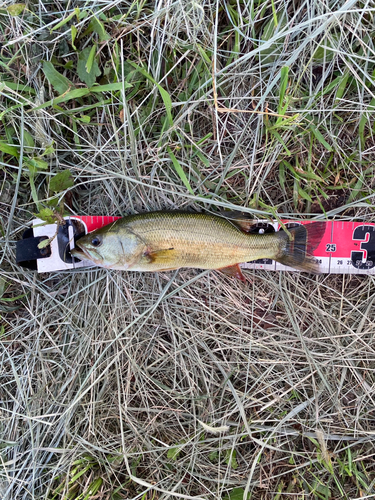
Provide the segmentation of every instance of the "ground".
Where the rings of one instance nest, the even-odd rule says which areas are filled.
[[[158,209],[186,209],[212,212],[239,207],[258,219],[278,216],[298,219],[315,217],[374,222],[374,114],[375,108],[374,1],[216,1],[46,1],[31,0],[25,3],[3,2],[0,7],[0,489],[3,499],[194,499],[354,499],[375,497],[374,435],[375,403],[374,277],[370,275],[311,275],[287,272],[246,271],[246,284],[218,273],[187,269],[153,275],[97,269],[38,274],[15,264],[15,245],[36,214],[51,222],[66,214],[123,215]]]

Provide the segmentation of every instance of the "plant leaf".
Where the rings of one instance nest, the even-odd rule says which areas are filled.
[[[77,7],[74,11],[69,14],[66,18],[62,20],[51,29],[51,32],[58,29],[63,26],[71,20],[74,16],[75,15],[79,16],[79,10]],[[78,14],[77,12],[78,10]]]
[[[1,299],[7,288],[7,283],[5,279],[1,277],[0,278],[0,299]]]
[[[280,86],[279,101],[278,110],[278,114],[285,114],[281,111],[283,111],[283,106],[285,94],[288,84],[288,77],[289,67],[285,66],[281,68]]]
[[[84,96],[88,94],[89,93],[89,89],[83,88],[79,89],[75,89],[65,94],[58,97],[53,100],[53,104],[58,104],[69,101],[70,100],[79,98]]]
[[[34,111],[48,107],[52,105],[58,104],[87,95],[91,91],[87,88],[82,88],[80,89],[75,89],[68,92],[54,99],[44,103],[36,107],[30,110],[36,112]]]
[[[167,147],[168,152],[176,171],[185,186],[191,194],[195,194],[194,193],[186,176],[186,175],[177,159],[169,147]]]
[[[43,208],[38,212],[40,213],[35,214],[37,218],[41,219],[50,224],[55,223],[56,221],[56,217],[53,210],[49,208]]]
[[[15,90],[20,93],[25,92],[27,92],[35,95],[36,94],[35,89],[21,83],[16,83],[8,81],[4,80],[6,81],[2,81],[0,85],[4,85],[10,89]],[[0,89],[3,90],[3,88]]]
[[[25,129],[23,134],[24,140],[24,146],[30,148],[35,148],[35,142],[33,136],[26,130]]]
[[[365,141],[364,132],[366,124],[369,119],[369,116],[365,111],[360,118],[358,130],[361,143],[363,149],[365,145]],[[367,110],[372,112],[375,108],[375,98],[372,98]]]
[[[171,448],[170,448],[167,453],[167,458],[171,460],[176,461],[182,449],[182,447],[180,446],[176,446]]]
[[[58,173],[53,177],[51,178],[49,188],[51,192],[58,193],[64,191],[69,188],[74,186],[74,180],[70,170],[65,170]]]
[[[312,203],[313,201],[310,195],[305,191],[298,185],[298,193],[301,197],[302,198]]]
[[[96,85],[90,88],[90,92],[98,93],[101,92],[120,91],[118,90],[126,89],[132,87],[132,85],[126,82],[116,82],[118,83],[113,83],[102,85]]]
[[[288,156],[291,156],[291,152],[290,151],[287,147],[284,141],[280,135],[276,130],[270,129],[270,131],[280,143],[281,143],[285,150]]]
[[[19,154],[17,148],[13,146],[11,146],[2,141],[0,141],[0,151],[7,154],[11,155],[17,158],[19,157]]]
[[[234,488],[233,490],[229,492],[227,496],[223,497],[223,500],[243,500],[245,491],[243,488]],[[250,496],[246,497],[249,498],[249,497]]]
[[[3,302],[13,302],[17,300],[19,300],[25,297],[27,295],[25,294],[21,294],[15,297],[11,297],[7,298],[2,297],[0,300]]]
[[[103,480],[100,476],[99,478],[95,479],[88,489],[88,493],[87,494],[83,499],[84,500],[89,500],[95,496],[98,491],[101,487],[103,482]]]
[[[13,312],[17,310],[21,307],[20,305],[10,306],[0,304],[0,312],[4,313],[8,313]]]
[[[78,119],[80,121],[87,124],[90,123],[91,119],[92,118],[88,115],[82,115],[82,113]]]
[[[310,129],[313,133],[316,138],[325,148],[327,150],[331,152],[333,151],[333,149],[327,142],[324,138],[320,131],[312,124],[310,124]]]
[[[337,89],[336,96],[336,102],[342,98],[346,89],[346,87],[350,74],[349,70],[346,70],[346,71],[341,78],[340,84],[339,85]]]
[[[142,68],[135,63],[131,61],[126,61],[130,64],[140,72],[144,76],[155,85],[156,85],[158,89],[163,100],[165,106],[169,124],[170,127],[173,126],[173,119],[171,111],[172,109],[172,103],[171,98],[167,91],[161,87],[161,85],[157,83],[151,75],[143,68]]]
[[[24,3],[14,3],[16,4],[9,5],[6,9],[8,13],[12,16],[18,16],[22,13],[26,6],[26,4]]]
[[[228,449],[230,450],[226,450],[224,461],[233,469],[236,470],[238,467],[238,463],[236,459],[236,450],[234,450]]]
[[[96,51],[96,46],[94,45],[91,49],[88,57],[86,63],[86,69],[87,73],[90,73],[92,68]]]
[[[40,170],[45,170],[48,168],[48,164],[46,161],[42,160],[39,158],[28,158],[24,160],[25,165],[28,167],[31,173],[36,173]]]
[[[63,94],[72,88],[73,90],[74,86],[73,83],[67,78],[57,71],[52,63],[48,61],[43,61],[43,71],[47,79],[52,86],[59,94]]]
[[[100,76],[101,72],[95,57],[96,47],[94,46],[92,47],[87,47],[79,54],[77,68],[78,76],[88,87],[92,87],[96,80],[96,76]]]
[[[74,44],[76,36],[78,31],[75,25],[72,25],[71,28],[71,36],[72,42],[71,42],[74,49],[77,50],[75,44]]]
[[[99,37],[99,41],[102,42],[107,41],[111,39],[111,37],[106,31],[103,24],[101,22],[98,18],[94,16],[91,20],[89,26],[94,32],[98,34]]]
[[[52,239],[53,238],[47,238],[47,239],[40,241],[37,246],[39,250],[40,249],[44,249],[45,248],[51,243]]]

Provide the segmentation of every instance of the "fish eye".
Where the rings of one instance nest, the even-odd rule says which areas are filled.
[[[92,238],[91,243],[94,247],[96,247],[100,246],[102,242],[101,238],[100,238],[97,236],[96,236]]]

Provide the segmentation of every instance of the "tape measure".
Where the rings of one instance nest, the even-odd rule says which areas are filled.
[[[87,233],[100,228],[120,218],[104,216],[70,216],[65,218],[65,225],[45,224],[41,219],[34,219],[32,227],[23,234],[23,239],[17,242],[16,255],[17,263],[29,269],[36,270],[40,273],[63,270],[77,269],[92,266],[92,262],[75,260],[69,251],[74,248],[77,239]],[[350,222],[342,221],[325,221],[326,229],[319,246],[315,249],[313,254],[319,265],[319,272],[337,274],[375,274],[375,223]],[[294,270],[269,259],[261,259],[256,261],[244,263],[241,267],[251,269],[262,269],[271,271]],[[279,223],[257,222],[252,228],[252,232],[267,233],[278,231],[280,227]],[[303,221],[299,222],[283,220],[286,227],[291,227],[297,224],[305,224],[310,221]],[[47,239],[51,240],[45,248],[38,249],[39,242]]]

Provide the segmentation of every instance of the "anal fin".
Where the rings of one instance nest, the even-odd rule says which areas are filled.
[[[239,264],[235,264],[235,265],[230,266],[219,269],[217,270],[229,276],[230,276],[234,277],[246,283],[246,279],[242,272],[241,268],[240,268]]]

